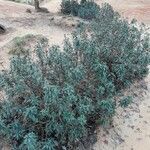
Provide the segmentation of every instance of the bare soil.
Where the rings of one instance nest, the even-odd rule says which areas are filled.
[[[46,7],[51,13],[35,13],[33,7],[28,5],[16,3],[8,1],[0,0],[0,24],[4,25],[7,30],[5,34],[0,35],[0,70],[9,68],[9,59],[10,55],[8,53],[9,49],[6,47],[11,40],[18,36],[23,36],[27,34],[31,34],[35,35],[39,34],[44,36],[50,40],[50,44],[57,44],[61,45],[64,38],[64,34],[67,34],[69,36],[75,25],[79,22],[79,18],[66,17],[59,14],[58,12],[60,8],[60,0],[51,0],[50,2],[42,4],[42,7]],[[113,120],[114,122],[114,127],[107,129],[103,129],[99,127],[96,132],[97,132],[98,139],[92,149],[97,150],[150,150],[150,73],[145,79],[136,83],[129,88],[125,91],[122,92],[126,95],[134,95],[134,101],[132,105],[124,110],[118,107],[116,115]],[[129,19],[136,18],[139,22],[143,22],[148,25],[150,25],[150,0],[96,0],[97,3],[101,5],[104,2],[109,2],[116,10],[120,12],[123,17]],[[27,8],[31,10],[31,14],[26,12]],[[3,150],[7,150],[6,146]]]

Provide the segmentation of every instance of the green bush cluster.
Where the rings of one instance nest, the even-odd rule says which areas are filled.
[[[59,149],[63,150],[67,149],[71,150],[82,138],[87,136],[92,126],[94,126],[97,122],[103,124],[111,119],[115,113],[116,103],[113,97],[121,88],[128,85],[137,78],[141,78],[146,75],[148,70],[147,67],[150,61],[149,44],[149,39],[148,35],[144,34],[144,27],[138,29],[134,23],[129,23],[126,21],[121,19],[119,15],[113,11],[112,7],[105,3],[101,9],[96,20],[92,23],[88,29],[84,25],[72,34],[72,40],[65,38],[63,51],[57,46],[53,46],[47,51],[43,51],[42,43],[39,43],[35,51],[37,56],[33,59],[31,55],[25,56],[14,56],[11,61],[10,70],[2,72],[0,75],[0,87],[5,93],[6,97],[0,104],[0,135],[8,140],[14,149],[25,150],[36,150],[40,149],[45,150],[54,150]],[[127,100],[123,100],[121,105],[126,107]]]
[[[61,11],[63,14],[67,14],[67,15],[71,14],[75,16],[79,15],[78,14],[78,11],[80,6],[78,2],[74,0],[73,1],[69,0],[63,0],[61,4]]]
[[[94,1],[90,1],[82,0],[79,4],[77,1],[73,0],[63,0],[61,4],[61,12],[64,14],[72,14],[74,16],[79,16],[81,18],[90,20],[96,18],[97,13],[98,13],[100,8]]]

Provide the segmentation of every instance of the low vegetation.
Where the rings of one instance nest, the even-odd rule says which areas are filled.
[[[48,39],[41,35],[38,35],[28,34],[22,37],[15,37],[9,44],[9,54],[14,55],[28,55],[29,53],[29,51],[30,53],[32,48],[33,50],[37,42],[44,42],[48,44]]]
[[[61,12],[64,14],[68,14],[68,15],[70,14],[74,16],[79,16],[81,18],[89,20],[96,18],[96,16],[100,9],[99,5],[98,5],[93,1],[86,1],[86,0],[84,1],[82,0],[80,3],[74,0],[73,1],[71,0],[62,0],[61,7]]]
[[[14,56],[11,60],[10,70],[1,72],[0,77],[0,87],[6,94],[5,100],[1,101],[0,106],[0,135],[8,140],[14,149],[29,150],[36,150],[40,149],[45,150],[68,150],[75,149],[75,145],[84,137],[87,137],[92,128],[99,124],[104,124],[109,123],[115,112],[117,102],[113,98],[121,89],[129,85],[136,79],[140,79],[146,75],[148,71],[147,67],[150,63],[149,42],[149,36],[145,33],[144,26],[141,26],[138,30],[136,22],[133,21],[130,23],[120,18],[119,14],[115,12],[110,5],[104,4],[97,14],[96,19],[90,25],[88,28],[83,25],[80,26],[77,31],[72,34],[72,40],[65,38],[63,51],[57,46],[50,47],[48,51],[43,51],[43,44],[40,42],[35,50],[36,56],[34,60],[31,55],[21,56]],[[132,98],[128,97],[120,100],[120,105],[125,108],[130,102]]]

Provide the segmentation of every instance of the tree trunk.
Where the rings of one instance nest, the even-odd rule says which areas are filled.
[[[49,13],[49,11],[45,8],[39,6],[39,0],[34,0],[34,4],[36,12],[38,12]]]
[[[39,4],[39,0],[34,0],[35,11],[36,9],[37,11],[40,10]]]

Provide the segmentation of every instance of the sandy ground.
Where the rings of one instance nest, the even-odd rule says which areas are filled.
[[[95,144],[93,148],[95,150],[150,150],[150,73],[145,79],[145,80],[135,84],[125,91],[125,95],[127,93],[134,96],[134,103],[128,108],[123,111],[120,107],[117,111],[117,113],[114,119],[114,128],[108,129],[97,128],[98,141]],[[46,36],[49,40],[51,44],[61,44],[63,40],[65,34],[70,35],[72,29],[56,25],[52,22],[53,18],[57,18],[56,21],[60,22],[59,18],[60,19],[65,19],[58,15],[60,0],[52,0],[48,3],[43,4],[42,6],[48,8],[51,13],[48,14],[34,13],[33,7],[23,4],[19,4],[7,1],[0,0],[0,23],[7,27],[7,33],[3,35],[0,35],[0,70],[4,68],[1,65],[2,63],[5,68],[8,68],[9,61],[8,60],[9,58],[8,51],[5,50],[4,45],[10,42],[14,37],[19,36],[23,36],[27,34],[40,34]],[[109,2],[115,9],[119,11],[124,18],[130,18],[128,19],[137,18],[138,22],[143,22],[148,25],[150,25],[150,0],[95,0],[99,5],[103,2]],[[28,7],[32,12],[31,14],[25,12]]]
[[[3,61],[4,66],[7,67],[8,65],[8,60],[9,56],[6,51],[3,47],[8,43],[14,38],[17,36],[23,36],[27,34],[35,34],[33,35],[39,34],[44,36],[49,39],[50,45],[54,44],[58,44],[61,45],[63,41],[64,37],[64,34],[68,35],[71,33],[71,29],[59,27],[59,24],[57,27],[51,19],[56,18],[54,22],[59,23],[61,19],[62,19],[62,17],[56,14],[55,16],[56,9],[58,7],[51,5],[52,9],[50,9],[51,13],[35,13],[33,7],[28,5],[16,3],[8,1],[0,0],[0,24],[4,25],[5,26],[7,30],[6,34],[2,35],[0,35],[0,65]],[[33,12],[31,14],[26,12],[27,9],[29,9]],[[54,4],[57,6],[57,3],[52,2],[52,4]],[[1,65],[0,69],[2,69]]]
[[[99,4],[100,4],[104,2],[110,3],[115,9],[115,10],[119,11],[121,15],[125,18],[131,19],[135,18],[139,21],[137,22],[144,22],[146,24],[150,24],[150,0],[94,0]]]
[[[150,148],[150,73],[145,79],[145,80],[137,82],[124,92],[125,95],[131,95],[134,97],[133,102],[129,107],[124,110],[120,108],[117,109],[117,113],[113,119],[113,128],[106,129],[102,129],[102,128],[97,129],[98,136],[98,140],[94,146],[94,150],[149,150]]]
[[[7,29],[7,33],[4,35],[0,35],[0,47],[4,46],[6,43],[12,39],[17,36],[22,36],[29,33],[32,34],[41,34],[45,36],[49,39],[51,44],[61,44],[63,39],[64,39],[64,34],[70,34],[72,30],[72,28],[71,28],[75,23],[79,22],[80,19],[71,17],[65,17],[58,13],[60,10],[60,0],[52,0],[48,3],[42,5],[41,7],[45,7],[51,12],[49,13],[35,13],[34,11],[34,7],[25,4],[15,3],[10,1],[0,0],[0,24],[3,24]],[[27,13],[25,10],[30,9],[32,13]],[[64,26],[62,25],[65,24]]]

